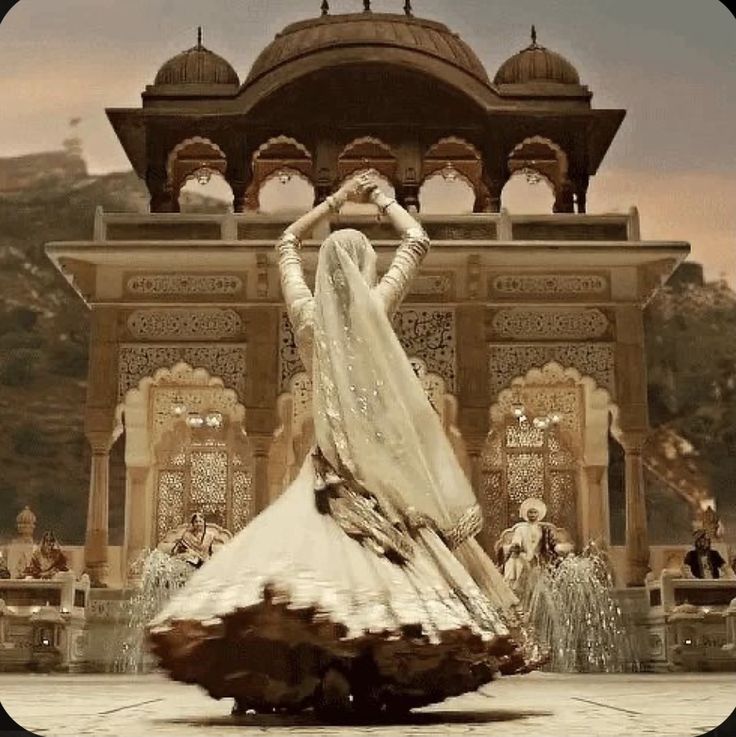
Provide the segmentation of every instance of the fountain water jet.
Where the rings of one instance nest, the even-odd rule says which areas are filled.
[[[140,580],[140,586],[125,604],[122,615],[123,621],[119,636],[113,639],[114,651],[110,659],[112,673],[142,673],[150,671],[155,665],[145,645],[145,627],[175,592],[183,587],[193,572],[193,568],[185,562],[158,550],[144,552],[131,566],[132,578]]]
[[[543,647],[549,650],[547,669],[557,672],[590,672],[609,673],[638,671],[640,667],[635,640],[633,623],[622,610],[615,596],[614,584],[609,565],[603,553],[590,544],[580,555],[570,555],[554,563],[535,569],[529,577],[522,598],[532,626]]]

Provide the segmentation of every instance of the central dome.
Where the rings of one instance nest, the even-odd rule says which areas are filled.
[[[361,13],[338,15],[328,15],[289,25],[259,54],[250,71],[246,83],[252,82],[284,64],[319,51],[358,46],[369,47],[390,47],[414,51],[443,61],[466,72],[484,84],[490,84],[486,70],[472,49],[456,34],[440,23],[404,15],[365,12]]]

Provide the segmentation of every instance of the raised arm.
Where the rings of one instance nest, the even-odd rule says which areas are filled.
[[[383,193],[376,185],[369,189],[368,197],[383,214],[387,215],[395,229],[401,234],[402,239],[390,267],[374,290],[384,304],[387,314],[392,315],[398,308],[404,298],[413,279],[419,271],[421,264],[429,249],[430,243],[428,236],[416,219],[392,198]],[[362,186],[370,186],[361,182]]]
[[[299,251],[302,239],[311,233],[316,226],[332,212],[338,212],[356,189],[356,182],[351,180],[324,201],[302,216],[287,228],[276,245],[279,256],[279,267],[282,291],[291,323],[297,334],[305,322],[306,315],[305,310],[310,309],[313,296],[305,280]]]

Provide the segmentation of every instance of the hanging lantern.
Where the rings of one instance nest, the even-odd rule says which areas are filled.
[[[223,415],[219,412],[210,412],[205,416],[204,420],[206,425],[211,428],[218,429],[222,426],[223,422]]]
[[[292,176],[288,171],[284,170],[280,170],[277,175],[279,182],[283,185],[287,184],[291,180]]]
[[[536,185],[541,182],[542,178],[538,171],[530,167],[526,167],[522,170],[524,174],[527,182],[527,183],[531,185]]]
[[[199,184],[203,186],[208,184],[211,180],[212,175],[212,171],[203,163],[202,163],[196,174],[196,180]]]
[[[447,162],[441,170],[441,174],[443,178],[446,182],[451,183],[458,179],[458,173],[456,169],[451,162]]]

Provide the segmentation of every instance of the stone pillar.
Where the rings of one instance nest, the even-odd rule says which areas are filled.
[[[244,180],[230,180],[230,185],[233,192],[233,212],[238,213],[245,212],[247,207],[247,196],[248,182]]]
[[[339,147],[337,143],[321,140],[316,143],[314,154],[315,188],[315,197],[314,202],[315,206],[324,201],[326,197],[332,193],[337,184],[338,173],[337,166],[337,161],[339,153]]]
[[[618,421],[620,433],[615,435],[625,451],[626,534],[627,560],[628,564],[627,585],[642,586],[648,569],[649,556],[642,452],[643,446],[649,432],[647,398],[647,376],[644,346],[643,312],[636,304],[616,308],[616,346],[615,350],[616,400],[619,407]]]
[[[624,433],[620,439],[625,452],[625,489],[626,511],[626,551],[627,567],[626,582],[628,586],[642,586],[649,569],[649,554],[647,524],[645,491],[642,456],[642,451],[646,435],[642,433]]]
[[[150,527],[151,511],[147,502],[147,484],[150,471],[150,467],[132,467],[128,466],[126,470],[126,513],[125,517],[126,525],[123,555],[124,579],[129,577],[130,565],[147,549],[152,546],[151,532]]]
[[[556,197],[553,208],[553,213],[574,213],[574,201],[572,183],[568,180],[563,180],[560,184],[556,192]]]
[[[471,464],[471,480],[476,496],[480,498],[482,486],[482,471],[481,454],[489,428],[489,408],[491,399],[488,392],[489,380],[489,368],[486,335],[486,307],[481,303],[467,303],[456,307],[456,346],[458,371],[456,392],[458,403],[458,416],[457,425],[462,435]]]
[[[476,192],[476,200],[474,206],[474,212],[484,212],[497,213],[501,211],[501,197],[503,188],[508,180],[499,178],[484,178],[482,185],[483,192]]]
[[[407,167],[405,177],[397,189],[396,193],[399,204],[410,212],[419,212],[420,208],[419,193],[420,187],[415,167]]]
[[[85,418],[85,434],[91,446],[91,467],[85,549],[85,568],[95,586],[106,586],[108,567],[107,561],[109,490],[109,452],[114,439],[118,373],[117,350],[117,310],[113,307],[96,307],[92,308],[87,395]]]
[[[482,454],[486,439],[486,435],[475,435],[464,438],[465,449],[470,463],[470,482],[480,501],[480,492],[483,486],[482,465]]]
[[[246,428],[254,457],[254,499],[256,511],[260,512],[269,504],[269,480],[268,476],[269,454],[273,440],[273,434],[279,423],[277,400],[279,389],[279,332],[280,308],[271,306],[251,306],[247,313],[247,324],[248,346],[244,403],[246,407]]]
[[[606,509],[607,501],[603,485],[607,474],[608,466],[584,466],[584,472],[587,492],[585,501],[582,533],[584,538],[580,541],[583,545],[592,540],[599,546],[606,546],[608,542],[608,529]]]
[[[423,168],[423,151],[418,142],[404,140],[394,148],[398,159],[396,172],[398,183],[395,189],[395,195],[398,203],[411,212],[419,212],[420,208],[419,194]]]
[[[270,501],[269,474],[269,454],[273,440],[273,435],[252,434],[249,437],[254,459],[253,480],[255,513],[257,514],[267,507]]]
[[[589,177],[586,175],[576,177],[573,181],[574,195],[578,213],[582,214],[586,213],[587,207],[587,192],[589,184]]]
[[[86,432],[92,450],[85,547],[85,570],[90,577],[93,586],[105,586],[109,572],[108,561],[109,499],[109,452],[111,445],[111,434],[102,432]]]
[[[251,161],[252,153],[247,149],[245,135],[239,131],[232,131],[232,137],[217,142],[225,153],[227,161],[227,166],[225,177],[233,192],[233,212],[237,213],[244,212],[247,207],[247,196],[248,188],[253,176]]]
[[[152,162],[148,168],[145,179],[150,197],[150,210],[152,213],[169,212],[179,212],[178,192],[174,193],[172,187],[172,183],[168,181],[165,165]]]

